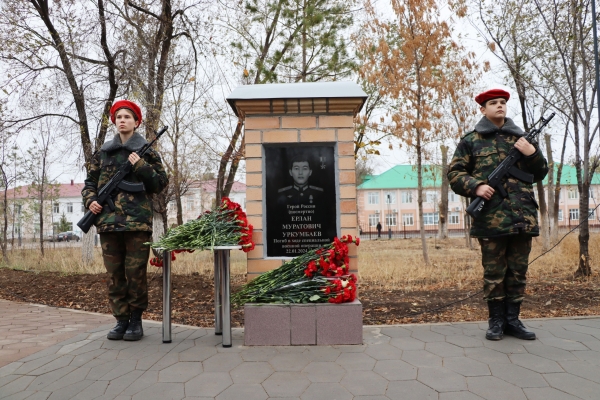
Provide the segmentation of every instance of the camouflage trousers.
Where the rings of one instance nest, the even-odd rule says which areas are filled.
[[[108,289],[109,303],[114,316],[119,320],[129,319],[130,312],[133,308],[144,310],[148,307],[147,267],[150,247],[143,243],[151,241],[151,232],[141,231],[128,231],[126,232],[110,232],[100,233],[100,239],[104,265],[109,276]]]
[[[479,242],[481,246],[482,258],[482,263],[484,270],[484,300],[489,301],[499,301],[506,300],[515,303],[519,303],[523,301],[526,284],[526,275],[528,268],[528,261],[532,244],[532,240],[531,236],[523,234],[505,236],[490,238],[479,238]]]

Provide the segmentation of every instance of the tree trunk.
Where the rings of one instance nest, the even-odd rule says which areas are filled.
[[[425,234],[425,226],[423,218],[423,196],[422,173],[422,158],[420,142],[420,134],[421,133],[417,132],[417,144],[416,148],[417,154],[417,162],[418,184],[418,190],[417,194],[418,200],[418,210],[419,216],[420,234],[421,238],[423,255],[424,263],[429,266],[430,262]]]
[[[550,239],[549,220],[548,216],[546,199],[542,180],[536,183],[538,197],[540,216],[540,231],[542,238],[542,251],[547,251],[550,247]]]
[[[95,225],[92,225],[89,231],[83,234],[82,241],[82,261],[84,265],[89,265],[92,263],[94,256],[94,252],[97,230]]]
[[[558,229],[558,218],[557,213],[555,208],[554,185],[554,164],[551,145],[551,139],[549,134],[545,134],[544,137],[546,146],[547,154],[548,167],[549,167],[547,183],[548,214],[548,217],[550,238],[549,239],[551,245],[557,242],[554,239],[555,233]]]
[[[448,239],[448,215],[449,211],[448,206],[449,182],[447,175],[448,171],[448,162],[447,157],[448,151],[448,147],[444,145],[440,145],[441,155],[442,168],[441,173],[442,174],[441,181],[441,198],[439,206],[439,235],[440,239]]]
[[[579,217],[580,221],[583,219],[579,228],[579,265],[575,275],[578,276],[591,276],[591,269],[589,255],[589,224],[587,219],[589,211],[589,181],[585,175],[582,185],[581,185],[583,193],[580,193],[579,206]]]

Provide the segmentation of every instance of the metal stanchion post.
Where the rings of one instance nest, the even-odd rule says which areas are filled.
[[[221,276],[221,286],[222,308],[222,318],[223,336],[222,347],[232,347],[231,319],[230,310],[230,279],[229,262],[230,250],[221,250],[220,264]]]
[[[163,251],[163,320],[162,324],[163,336],[163,343],[171,343],[171,251]]]
[[[222,313],[221,290],[221,270],[220,266],[221,260],[221,254],[222,250],[214,250],[214,291],[215,297],[214,301],[215,315],[215,335],[222,335]]]

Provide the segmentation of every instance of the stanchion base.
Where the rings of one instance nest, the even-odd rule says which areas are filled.
[[[222,332],[215,332],[215,335],[222,336]]]
[[[231,345],[222,345],[222,347],[226,348],[230,348],[233,346]]]
[[[163,343],[172,343],[172,341],[170,340],[167,341],[163,340]]]

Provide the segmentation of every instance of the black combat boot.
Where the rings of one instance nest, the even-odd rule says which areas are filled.
[[[505,332],[508,335],[513,336],[520,339],[527,340],[535,340],[537,335],[533,332],[528,330],[519,319],[520,309],[521,303],[506,302],[506,316],[507,322]]]
[[[142,320],[142,316],[143,310],[137,309],[133,309],[131,313],[129,324],[129,326],[123,337],[124,340],[129,341],[135,341],[140,340],[143,336]]]
[[[489,317],[489,328],[486,333],[486,339],[491,340],[501,340],[503,337],[503,333],[505,322],[505,306],[503,301],[488,301]]]
[[[127,320],[117,320],[117,323],[115,327],[111,329],[107,335],[108,340],[119,340],[123,339],[123,337],[129,325],[129,321]]]

